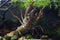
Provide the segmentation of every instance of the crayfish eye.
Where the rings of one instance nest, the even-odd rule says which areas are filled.
[[[25,19],[28,21],[29,21],[30,17],[29,16]]]
[[[29,20],[29,18],[26,19]]]

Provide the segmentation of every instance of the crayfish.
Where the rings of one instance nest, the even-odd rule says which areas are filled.
[[[20,16],[21,16],[21,19],[17,17],[19,17],[13,14],[13,16],[15,16],[19,21],[21,23],[21,26],[18,27],[17,29],[7,34],[7,36],[13,36],[15,33],[18,33],[19,35],[17,35],[21,37],[24,34],[29,31],[28,30],[32,28],[32,25],[35,21],[37,21],[43,17],[43,8],[40,9],[39,13],[35,12],[36,9],[34,8],[31,11],[29,11],[31,9],[31,7],[33,7],[33,3],[34,3],[34,1],[32,1],[32,3],[26,8],[26,10],[25,10],[25,14],[22,12],[22,10],[20,9],[20,13],[21,15]],[[41,27],[42,31],[43,31],[43,28]],[[10,10],[11,13],[14,13]],[[23,16],[23,14],[25,15]],[[35,12],[35,13],[34,12]]]

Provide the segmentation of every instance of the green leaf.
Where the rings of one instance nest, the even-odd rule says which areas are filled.
[[[11,37],[11,40],[17,40],[17,35],[15,35]]]
[[[60,37],[60,28],[57,28],[56,31],[57,35],[59,35]]]
[[[32,35],[28,34],[24,36],[26,37],[24,38],[29,39],[33,39]]]
[[[21,0],[23,1],[19,0],[18,1],[16,0],[12,2],[14,2],[19,8],[25,8],[29,6],[29,4],[33,1],[31,0]],[[33,6],[36,7],[42,7],[40,6],[45,7],[50,4],[50,0],[35,0]]]

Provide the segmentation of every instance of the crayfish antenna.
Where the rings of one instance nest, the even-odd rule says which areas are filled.
[[[31,10],[31,13],[30,11],[28,15],[31,17],[32,17],[36,14],[33,13],[35,12],[35,8]]]
[[[22,23],[24,19],[23,16],[24,18],[22,11],[22,9],[20,9],[20,12]]]
[[[42,18],[43,14],[43,9],[44,8],[40,9],[38,16],[37,14],[37,19],[35,20],[38,20]]]
[[[32,0],[32,2],[26,9],[25,13],[25,17],[28,15],[29,9],[33,6],[34,0]]]
[[[9,8],[9,11],[14,17],[18,19],[21,24],[23,24],[23,23],[20,19],[19,17],[14,14],[13,13]]]

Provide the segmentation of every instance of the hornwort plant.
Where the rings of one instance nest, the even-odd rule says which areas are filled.
[[[18,36],[21,37],[23,34],[26,34],[26,32],[28,32],[28,30],[30,30],[32,28],[32,25],[35,21],[37,21],[43,17],[43,8],[41,8],[38,14],[37,12],[35,12],[35,8],[34,8],[29,12],[30,8],[33,7],[33,3],[34,3],[34,1],[32,1],[32,3],[26,8],[26,10],[25,10],[25,14],[22,12],[22,10],[20,9],[20,13],[21,13],[21,19],[20,18],[18,18],[18,16],[15,15],[15,14],[13,14],[13,12],[10,10],[9,11],[13,14],[14,17],[16,17],[20,22],[21,23],[21,26],[18,27],[17,29],[9,33],[6,36],[10,36],[10,37],[16,34],[20,34]],[[40,26],[41,30],[43,31],[43,28]],[[25,15],[23,16],[23,14]],[[35,12],[35,13],[34,13]]]

